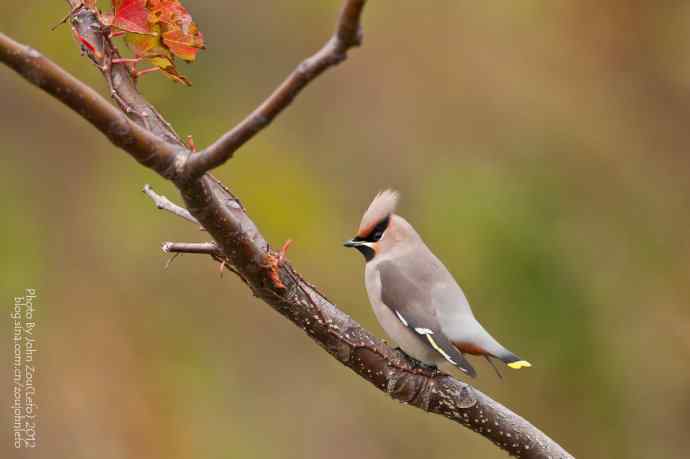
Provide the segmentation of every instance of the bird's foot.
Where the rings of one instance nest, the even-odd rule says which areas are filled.
[[[409,363],[412,368],[412,370],[415,374],[427,376],[431,373],[431,376],[434,377],[441,373],[437,366],[433,364],[428,364],[418,360],[408,354],[400,347],[396,347],[394,350],[400,353],[403,357]]]
[[[423,362],[417,361],[418,367],[414,369],[417,374],[427,375],[431,374],[431,377],[435,377],[442,373],[437,366],[433,364],[427,364]]]

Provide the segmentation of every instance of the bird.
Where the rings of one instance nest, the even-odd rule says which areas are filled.
[[[501,376],[491,359],[498,359],[513,369],[531,367],[531,363],[515,355],[491,336],[475,317],[463,291],[447,268],[432,252],[409,222],[395,213],[399,198],[399,192],[388,189],[377,194],[364,214],[355,237],[345,242],[344,246],[358,250],[365,258],[365,287],[375,315],[383,329],[405,354],[432,368],[446,362],[473,378],[478,374],[466,358],[466,354],[484,357],[493,367],[497,374]]]

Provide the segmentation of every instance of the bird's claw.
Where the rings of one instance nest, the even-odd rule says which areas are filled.
[[[394,350],[401,354],[404,359],[408,361],[411,365],[412,369],[415,374],[428,376],[430,372],[433,377],[437,375],[441,372],[436,365],[432,364],[427,364],[418,360],[406,353],[403,349],[399,347],[395,347]]]

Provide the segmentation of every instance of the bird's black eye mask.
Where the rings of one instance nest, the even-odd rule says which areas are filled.
[[[372,260],[375,255],[375,250],[369,245],[379,241],[388,227],[390,222],[390,215],[388,215],[377,224],[374,227],[366,236],[358,236],[350,241],[345,242],[344,246],[356,248],[365,258],[367,262]]]
[[[375,226],[365,237],[360,237],[358,236],[352,240],[358,242],[365,242],[374,243],[379,241],[388,227],[390,223],[390,215],[388,215]]]

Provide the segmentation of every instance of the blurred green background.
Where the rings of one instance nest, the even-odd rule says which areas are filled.
[[[503,343],[535,364],[529,371],[505,371],[501,382],[484,362],[475,360],[481,374],[475,385],[527,418],[579,457],[686,458],[690,422],[690,54],[690,3],[635,1],[411,2],[371,1],[365,12],[365,45],[344,64],[316,81],[280,119],[216,173],[240,196],[272,245],[294,238],[289,257],[296,267],[357,321],[382,336],[365,296],[362,257],[341,247],[376,191],[393,186],[402,192],[401,210],[463,285],[478,317]],[[0,71],[1,104],[0,207],[0,292],[7,303],[25,287],[38,287],[38,381],[40,449],[24,457],[100,458],[322,458],[504,457],[503,453],[481,437],[444,420],[395,403],[333,360],[296,328],[255,298],[234,275],[218,276],[218,265],[203,257],[181,256],[167,269],[158,244],[167,240],[198,241],[206,237],[191,225],[156,210],[140,191],[145,182],[179,202],[173,188],[134,162],[73,113],[3,67]],[[139,86],[182,135],[193,134],[198,146],[206,146],[256,106],[300,60],[322,45],[331,32],[339,0],[235,2],[186,0],[209,45],[196,64],[180,66],[195,84],[191,89],[175,85],[159,75],[146,75]],[[68,28],[49,30],[66,12],[64,1],[20,2],[0,18],[0,30],[34,47],[103,92],[105,84],[96,69],[79,56]],[[0,397],[7,407],[9,388]]]

